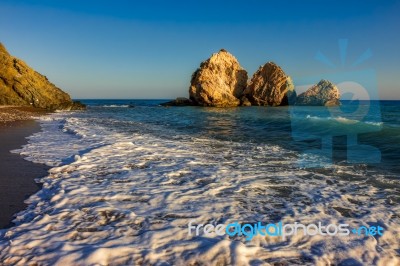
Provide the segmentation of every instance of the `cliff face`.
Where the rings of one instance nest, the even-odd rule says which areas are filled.
[[[68,110],[73,109],[83,109],[84,105],[73,102],[68,94],[64,92],[49,81],[46,77],[35,71],[24,62],[10,55],[4,46],[0,42],[0,105],[30,106],[52,110],[59,109],[64,109]]]
[[[262,106],[274,106],[287,105],[293,101],[291,100],[295,100],[295,95],[294,86],[292,81],[290,77],[286,75],[284,71],[279,66],[272,62],[268,62],[262,66],[255,72],[244,93],[246,98],[250,101],[251,105]]]
[[[297,97],[296,105],[301,105],[322,106],[335,106],[340,105],[340,93],[338,89],[334,84],[327,80],[321,80],[318,84],[314,85],[305,92],[301,94]]]
[[[240,99],[246,87],[247,81],[247,72],[240,65],[236,58],[231,54],[222,48],[218,53],[213,54],[209,59],[201,63],[200,68],[195,71],[192,76],[189,92],[190,98],[195,104],[203,106],[228,107],[236,106],[240,105]]]

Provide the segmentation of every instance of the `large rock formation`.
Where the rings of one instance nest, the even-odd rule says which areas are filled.
[[[191,80],[191,85],[189,91],[190,98],[195,104],[203,106],[228,107],[231,107],[240,105],[240,99],[246,87],[248,77],[246,70],[243,69],[235,57],[224,49],[222,49],[217,53],[213,54],[209,59],[201,63],[200,67],[193,74]]]
[[[322,106],[335,106],[340,105],[340,93],[338,89],[334,84],[327,80],[321,80],[319,83],[313,86],[305,92],[301,94],[297,97],[296,104],[297,105]]]
[[[290,77],[285,74],[285,73],[279,66],[272,62],[268,62],[262,66],[255,72],[244,93],[245,97],[249,100],[252,105],[261,106],[274,106],[287,105],[295,100],[296,96],[294,89],[293,83]]]
[[[52,110],[59,109],[83,109],[84,105],[73,102],[68,94],[64,92],[53,84],[44,76],[30,68],[26,63],[10,55],[2,44],[0,42],[0,105],[34,106],[32,107],[43,108]]]

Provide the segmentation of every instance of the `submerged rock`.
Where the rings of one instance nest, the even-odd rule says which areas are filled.
[[[241,106],[251,106],[251,102],[248,100],[246,96],[242,96],[241,101]]]
[[[10,55],[4,46],[0,42],[0,105],[6,105],[29,106],[52,110],[59,109],[68,110],[85,109],[84,105],[78,102],[73,102],[68,94],[64,92],[49,81],[46,76],[44,76],[30,68],[26,63],[21,60]]]
[[[296,101],[296,105],[322,106],[336,106],[340,105],[340,93],[338,89],[334,84],[327,80],[321,80],[319,83],[313,86],[303,93],[298,96]]]
[[[183,97],[179,97],[174,100],[165,103],[159,104],[162,106],[192,106],[195,104],[190,99]]]
[[[272,62],[268,62],[262,66],[255,72],[244,93],[246,97],[252,105],[261,106],[275,106],[286,105],[290,104],[295,101],[296,95],[293,83],[290,77],[286,75],[284,71],[279,66]]]
[[[193,74],[191,80],[191,85],[189,91],[190,98],[194,104],[204,106],[227,107],[240,106],[240,100],[246,87],[248,77],[246,71],[240,65],[236,58],[231,54],[222,48],[218,53],[213,54],[209,59],[201,63],[200,67]]]

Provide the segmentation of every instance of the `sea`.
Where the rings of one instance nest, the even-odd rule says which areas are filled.
[[[28,138],[28,144],[11,152],[20,154],[30,161],[51,166],[48,176],[36,179],[42,184],[41,190],[26,200],[27,208],[16,215],[11,228],[0,230],[0,261],[7,265],[149,265],[400,265],[400,101],[343,101],[339,107],[307,107],[301,106],[220,108],[196,107],[164,107],[159,105],[167,100],[80,100],[89,107],[85,111],[59,112],[37,118],[42,129]],[[276,225],[300,223],[306,225],[347,225],[350,231],[348,235],[295,232],[286,236],[256,234],[251,227],[221,235],[207,233],[196,225],[256,224],[259,222]],[[381,229],[375,235],[372,229]]]

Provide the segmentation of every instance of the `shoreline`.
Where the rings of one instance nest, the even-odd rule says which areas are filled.
[[[50,113],[49,112],[49,111],[44,109],[36,108],[28,106],[17,106],[7,105],[1,106],[0,104],[0,127],[4,126],[7,127],[11,126],[12,123],[16,121],[21,121],[32,120],[39,116]]]
[[[28,207],[24,202],[27,198],[41,189],[40,184],[36,183],[35,179],[45,176],[50,167],[40,164],[33,163],[24,159],[21,155],[12,153],[9,151],[20,148],[27,143],[27,137],[41,130],[40,124],[33,118],[46,113],[42,110],[28,107],[14,107],[8,106],[6,107],[0,107],[0,156],[3,160],[0,160],[0,229],[8,228],[13,226],[12,220],[14,219],[14,215]]]

